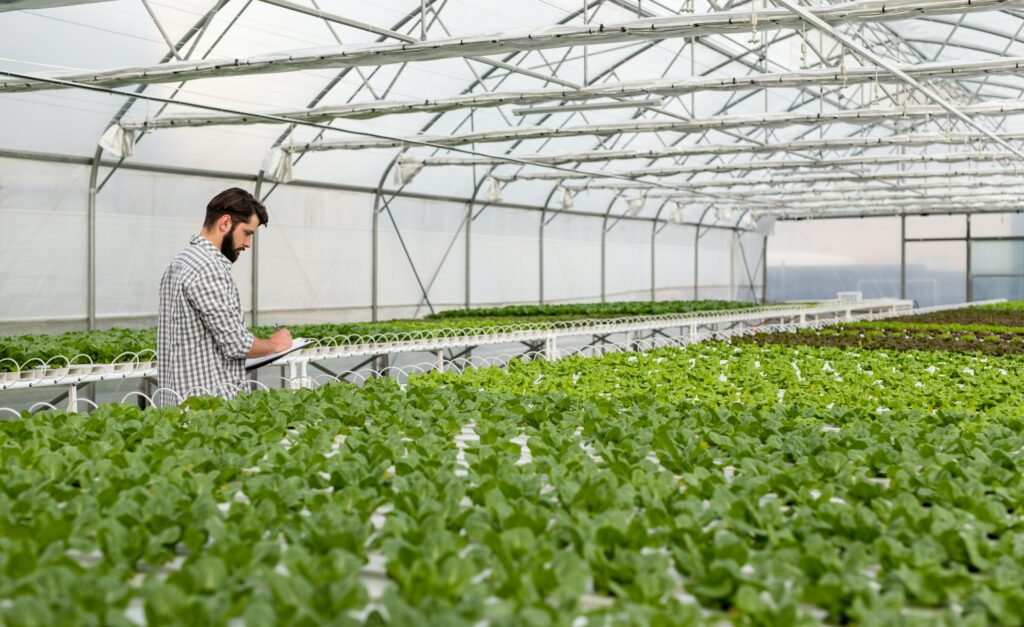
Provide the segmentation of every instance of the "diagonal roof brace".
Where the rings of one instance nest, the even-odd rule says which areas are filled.
[[[924,85],[889,60],[863,46],[818,17],[813,12],[791,0],[777,0],[777,2],[823,33],[828,35],[876,65],[884,68],[910,86],[916,89],[942,108],[971,127],[988,136],[995,142],[1021,159],[1024,159],[1024,152],[1003,139],[993,132],[977,123],[962,110],[947,100],[929,86]]]
[[[748,31],[754,19],[760,31],[798,28],[802,20],[785,9],[765,9],[755,13],[744,9],[718,13],[654,18],[611,24],[562,25],[535,31],[516,31],[413,42],[339,46],[285,51],[245,58],[179,62],[146,67],[123,68],[51,77],[81,85],[113,87],[131,84],[174,82],[220,76],[235,76],[312,69],[370,66],[576,46],[741,33]],[[954,14],[1024,6],[1024,0],[861,0],[812,9],[812,14],[823,24],[901,20],[931,15]],[[61,88],[61,83],[16,79],[0,81],[0,91],[23,91]]]
[[[755,74],[746,76],[635,81],[605,84],[579,89],[547,89],[466,94],[447,98],[367,102],[302,109],[274,111],[273,115],[297,119],[323,122],[335,119],[370,119],[386,115],[425,112],[443,112],[467,108],[495,107],[505,105],[522,105],[549,102],[572,102],[611,98],[637,97],[646,95],[673,96],[703,91],[730,91],[767,88],[794,88],[806,86],[863,84],[886,79],[888,74],[875,67],[855,67],[847,69],[845,76],[838,67],[794,72]],[[900,66],[904,72],[919,79],[961,79],[965,77],[998,74],[1017,74],[1024,70],[1024,57],[1008,57],[978,61],[961,61]],[[219,115],[171,114],[154,118],[122,122],[124,128],[134,130],[219,125],[237,125],[265,123],[262,119],[255,117]],[[613,100],[608,106],[622,106]]]

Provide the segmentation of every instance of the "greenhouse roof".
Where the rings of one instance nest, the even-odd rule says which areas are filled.
[[[104,165],[100,185],[126,165],[248,174],[266,182],[264,193],[297,180],[376,188],[380,194],[445,194],[484,203],[506,202],[600,213],[627,206],[631,216],[705,215],[711,207],[748,222],[761,215],[789,218],[1017,210],[1020,189],[1015,179],[1022,152],[1024,2],[1013,0],[910,0],[819,3],[699,0],[517,0],[513,2],[321,0],[106,1],[0,0],[5,39],[0,60],[0,156],[27,158],[88,158]]]

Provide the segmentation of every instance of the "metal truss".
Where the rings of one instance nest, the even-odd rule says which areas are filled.
[[[799,87],[846,86],[893,82],[884,69],[869,66],[848,68],[844,72],[837,68],[825,68],[796,72],[762,73],[739,77],[671,79],[610,83],[578,89],[545,89],[525,91],[477,93],[434,99],[365,102],[298,109],[270,111],[273,116],[320,122],[336,119],[370,119],[389,115],[500,107],[506,105],[534,105],[544,103],[577,103],[595,100],[618,99],[624,100],[589,105],[592,109],[633,106],[651,109],[650,100],[627,100],[647,96],[681,96],[696,92],[733,91],[756,89],[790,89]],[[1009,57],[980,61],[962,61],[899,66],[902,72],[919,80],[956,79],[1019,74],[1024,64],[1024,57]],[[203,126],[240,125],[266,123],[263,118],[246,116],[172,114],[121,122],[121,128],[134,131]],[[582,105],[562,104],[555,107],[528,107],[517,112],[556,113],[583,110]],[[575,85],[556,76],[529,72],[528,76],[562,84]],[[495,66],[519,73],[527,72],[523,68],[499,62],[489,62]]]
[[[786,0],[775,10],[746,3],[709,1],[710,13],[680,16],[662,2],[623,0],[585,0],[555,25],[530,32],[453,37],[441,16],[448,0],[410,2],[405,17],[387,28],[288,0],[250,0],[264,3],[317,20],[330,28],[336,46],[227,60],[210,57],[234,20],[198,60],[192,57],[213,16],[228,0],[218,0],[201,22],[175,43],[147,0],[142,1],[168,51],[160,63],[147,67],[59,75],[49,82],[23,78],[0,78],[0,93],[65,87],[136,85],[139,96],[148,84],[174,82],[178,87],[168,101],[189,105],[177,96],[185,80],[326,68],[339,70],[303,108],[258,113],[221,111],[131,118],[131,99],[111,121],[133,146],[147,134],[177,127],[276,123],[285,126],[270,148],[282,152],[290,168],[324,150],[397,149],[377,184],[373,214],[373,313],[377,318],[380,216],[390,223],[422,293],[420,303],[430,309],[430,290],[461,236],[465,245],[465,305],[470,305],[473,221],[516,181],[547,180],[552,185],[540,210],[538,300],[544,302],[544,228],[560,214],[583,214],[557,202],[587,189],[615,192],[605,209],[591,212],[601,223],[602,299],[607,235],[622,220],[637,219],[626,210],[614,216],[626,192],[661,201],[651,204],[651,298],[655,298],[656,236],[671,224],[660,217],[680,204],[701,215],[694,227],[695,255],[706,223],[733,231],[752,295],[758,266],[750,268],[739,225],[748,216],[769,214],[792,219],[818,218],[826,214],[906,215],[928,211],[1008,210],[1020,188],[1013,181],[1023,133],[1007,132],[1007,119],[1024,112],[1024,86],[1014,83],[1024,59],[1005,56],[1024,29],[1024,1],[1010,0],[874,0],[805,7]],[[391,173],[421,166],[471,166],[474,188],[462,222],[435,269],[418,268],[391,208],[396,198],[417,196],[404,176],[397,189],[384,190]],[[457,58],[466,60],[466,87],[458,93],[425,100],[397,99],[390,95],[412,63]],[[432,114],[416,135],[395,137],[351,138],[336,140],[334,120],[358,121],[408,113]],[[89,197],[89,324],[95,325],[95,198],[128,156],[124,156],[99,180],[103,148],[93,157]],[[626,81],[622,77],[656,51],[670,59],[660,76]],[[949,29],[936,37],[901,33],[899,20],[924,18]],[[593,124],[587,117],[597,107],[630,107],[628,121]],[[994,10],[1009,23],[1001,33],[964,15]],[[255,177],[258,196],[265,199],[283,182],[261,170]],[[376,34],[376,42],[358,45],[342,41],[336,27]],[[800,44],[814,56],[797,67],[776,52]],[[727,94],[725,103],[698,116],[699,94]],[[351,71],[360,82],[343,101],[332,96]],[[984,52],[991,58],[970,61],[948,60],[957,49]],[[587,137],[590,148],[565,150],[557,139]],[[252,313],[258,319],[258,253],[254,257]],[[507,143],[498,155],[480,155],[476,144]],[[293,145],[294,130],[316,128],[314,139]],[[993,161],[1000,167],[968,169],[954,163]],[[741,218],[724,221],[715,208],[735,208]],[[537,82],[528,89],[508,89],[511,78]],[[966,31],[986,37],[984,45],[958,37]],[[812,171],[756,177],[756,170]],[[498,112],[484,123],[474,113],[485,107]],[[632,159],[644,165],[625,170],[613,163]],[[694,60],[702,54],[713,61],[699,72]],[[378,70],[387,63],[399,65],[386,79]],[[1021,92],[1014,98],[998,98],[1001,89]],[[582,62],[582,76],[570,75],[568,68]],[[536,171],[529,166],[558,166],[560,170]],[[842,197],[852,193],[875,207]],[[689,73],[679,71],[688,51]],[[530,107],[520,116],[508,107]],[[630,181],[645,175],[659,181]]]
[[[695,38],[743,33],[755,28],[762,32],[799,29],[802,18],[786,9],[766,9],[759,11],[742,11],[636,20],[632,22],[554,27],[533,33],[502,33],[374,46],[326,48],[312,52],[299,50],[287,51],[247,58],[201,62],[167,63],[155,66],[63,75],[60,79],[74,83],[112,87],[130,84],[147,84],[223,76],[235,76],[312,69],[377,66],[389,64],[559,48],[675,38]],[[928,16],[992,10],[1013,6],[1024,7],[1022,0],[973,0],[968,3],[958,0],[862,0],[807,10],[809,14],[829,25],[857,22],[880,22]],[[52,89],[57,85],[27,80],[0,80],[0,92]]]

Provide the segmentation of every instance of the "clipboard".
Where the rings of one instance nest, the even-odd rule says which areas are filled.
[[[306,347],[314,343],[314,340],[306,338],[295,338],[292,342],[292,346],[288,349],[284,351],[250,359],[245,359],[245,370],[248,371],[270,364],[291,353]]]

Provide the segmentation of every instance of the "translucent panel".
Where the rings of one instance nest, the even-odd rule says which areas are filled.
[[[559,215],[545,229],[545,260],[545,302],[556,302],[578,300],[598,300],[600,293],[600,236],[603,220],[598,217],[587,217],[572,215]]]
[[[429,310],[421,290],[426,290],[430,302],[438,307],[451,307],[464,303],[465,291],[465,250],[463,225],[466,214],[465,206],[450,203],[406,198],[393,199],[390,205],[394,221],[385,213],[380,216],[379,289],[381,306],[390,309],[380,317],[406,317]]]
[[[623,220],[612,228],[607,237],[606,287],[608,300],[633,300],[650,298],[651,255],[651,228],[649,223]]]
[[[260,307],[264,321],[326,321],[368,319],[371,300],[371,235],[372,195],[282,186],[267,201],[271,225],[259,233],[260,289]],[[308,310],[299,317],[301,310]]]
[[[1005,277],[974,277],[973,282],[973,300],[979,301],[993,299],[1024,300],[1024,276],[1009,276]]]
[[[697,272],[699,284],[697,296],[702,299],[731,299],[735,292],[735,274],[733,252],[734,245],[732,232],[724,229],[713,229],[703,233],[699,241],[699,263]]]
[[[744,232],[737,236],[733,256],[735,290],[733,299],[754,302],[760,302],[762,298],[763,270],[763,263],[764,237],[754,232]]]
[[[1000,213],[998,214],[975,214],[971,216],[971,237],[995,237],[1024,236],[1024,215],[1017,213]]]
[[[861,291],[865,298],[899,297],[900,227],[898,218],[871,218],[796,222],[784,221],[776,223],[775,234],[768,240],[768,300],[772,302],[792,300],[834,298],[838,291]]]
[[[190,237],[200,232],[205,216],[206,207],[212,197],[224,189],[235,186],[252,189],[247,182],[195,177],[183,177],[134,171],[118,172],[97,199],[97,316],[118,318],[137,317],[142,324],[153,324],[152,316],[157,310],[159,281],[169,261],[188,244]],[[232,268],[232,275],[238,287],[243,309],[249,310],[251,303],[251,252],[246,250]],[[80,194],[85,199],[85,189]]]
[[[906,238],[925,238],[966,237],[966,218],[962,215],[954,215],[952,216],[907,216],[906,221]]]
[[[1024,274],[1024,241],[1002,241],[980,242],[971,242],[971,268],[972,276],[985,275],[1015,275]]]
[[[472,231],[471,276],[471,303],[477,306],[510,303],[524,303],[539,302],[538,276],[539,264],[537,213],[489,207],[473,222]]]
[[[967,302],[966,271],[966,245],[961,242],[932,242],[928,243],[907,243],[906,297],[915,300],[919,306],[926,306]]]
[[[85,195],[88,179],[88,169],[78,166],[37,163],[0,159],[0,233],[3,237],[0,250],[0,321],[23,319],[64,318],[84,319],[86,305],[87,215]]]
[[[656,298],[660,300],[693,299],[694,267],[693,240],[695,227],[669,224],[659,233],[656,240]]]

